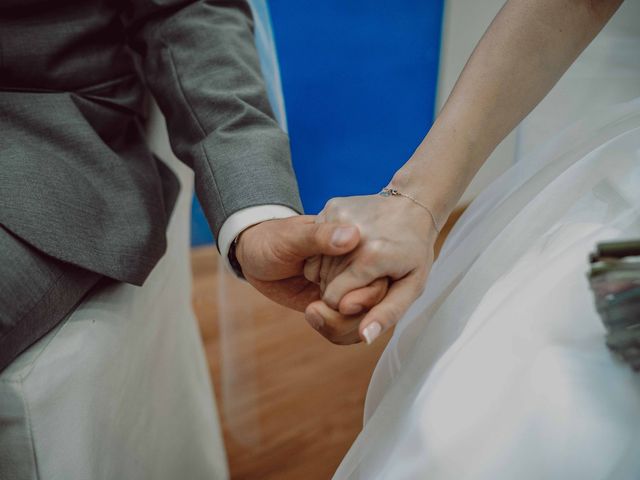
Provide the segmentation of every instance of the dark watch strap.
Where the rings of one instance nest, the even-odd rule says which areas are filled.
[[[236,250],[238,241],[238,237],[237,236],[231,244],[229,249],[228,256],[229,262],[232,268],[238,277],[242,279],[246,279],[243,273],[242,268],[237,258],[236,254]]]

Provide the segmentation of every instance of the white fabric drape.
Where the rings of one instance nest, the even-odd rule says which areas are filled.
[[[558,87],[567,94],[594,98],[593,104],[566,101],[557,107],[566,120],[584,117],[569,128],[550,131],[528,127],[544,125],[546,117],[555,115],[551,104],[544,103],[522,127],[520,151],[527,154],[477,198],[455,227],[434,266],[425,291],[398,326],[373,375],[366,403],[364,428],[334,476],[338,479],[541,479],[637,479],[640,474],[640,377],[612,357],[604,345],[604,330],[595,310],[586,278],[588,254],[600,240],[640,236],[640,98],[610,107],[609,99],[627,100],[640,97],[639,32],[626,29],[631,14],[640,26],[638,2],[627,2],[584,60],[579,60]],[[613,61],[619,66],[609,71],[617,79],[608,84],[606,66]]]

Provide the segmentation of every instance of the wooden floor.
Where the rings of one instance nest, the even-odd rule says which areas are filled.
[[[214,246],[193,250],[192,265],[194,278],[193,302],[204,342],[219,409],[232,479],[290,480],[310,480],[330,478],[360,430],[366,389],[377,360],[388,340],[388,334],[371,345],[336,346],[326,341],[305,322],[302,314],[285,309],[267,300],[246,284],[235,279],[218,264],[218,254]]]

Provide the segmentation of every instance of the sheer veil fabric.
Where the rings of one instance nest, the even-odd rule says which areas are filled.
[[[336,473],[334,479],[569,479],[637,479],[640,474],[640,377],[614,358],[605,347],[602,326],[594,308],[586,277],[588,254],[598,241],[640,236],[640,65],[638,32],[625,27],[640,24],[638,2],[627,2],[601,35],[549,96],[552,101],[559,91],[573,96],[562,103],[564,119],[575,121],[571,126],[544,132],[545,118],[553,115],[553,106],[545,101],[521,126],[522,157],[475,200],[451,233],[431,273],[426,290],[398,326],[372,377],[365,408],[365,426]],[[581,104],[575,95],[594,98],[593,104]]]

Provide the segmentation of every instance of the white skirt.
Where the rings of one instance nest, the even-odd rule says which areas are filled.
[[[603,113],[587,125],[583,123],[566,132],[533,157],[517,163],[474,202],[456,226],[433,269],[425,292],[398,326],[377,367],[367,396],[365,427],[334,478],[387,479],[640,479],[640,377],[615,359],[605,347],[604,334],[586,278],[588,254],[600,240],[640,237],[640,99]]]
[[[607,350],[602,326],[587,281],[588,255],[599,241],[640,237],[640,33],[640,3],[628,1],[537,109],[526,119],[518,133],[519,151],[526,154],[472,203],[451,233],[431,273],[426,290],[400,322],[373,375],[365,405],[365,426],[336,473],[335,479],[526,480],[580,479],[637,480],[640,476],[640,377]]]

